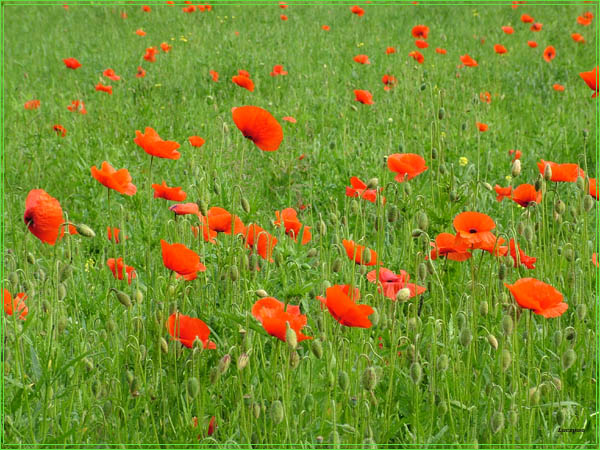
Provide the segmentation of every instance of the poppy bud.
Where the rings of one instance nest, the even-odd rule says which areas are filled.
[[[367,251],[369,250],[362,252],[362,258],[361,256],[362,264],[366,265],[370,263],[371,261],[371,251]]]
[[[317,256],[318,252],[316,248],[311,248],[307,253],[307,257],[312,258],[316,256]]]
[[[340,447],[340,443],[341,441],[340,436],[337,430],[333,430],[330,434],[328,438],[328,442],[330,443],[333,448],[338,448]]]
[[[95,237],[95,232],[88,226],[84,224],[76,224],[75,226],[77,233],[86,237],[93,238]]]
[[[213,185],[213,190],[216,195],[221,195],[221,187],[219,183],[215,181]]]
[[[553,339],[554,345],[555,347],[559,347],[562,341],[562,331],[560,330],[556,330],[553,335]]]
[[[362,384],[365,390],[372,391],[375,387],[377,383],[377,378],[375,370],[371,365],[364,370],[362,377]]]
[[[263,298],[267,297],[269,296],[267,292],[266,291],[262,289],[259,289],[255,291],[255,293],[258,297]]]
[[[218,372],[218,367],[212,367],[209,372],[209,381],[211,384],[215,384],[219,381],[220,377],[219,370]]]
[[[498,346],[498,342],[495,336],[491,334],[489,334],[487,338],[488,342],[492,347],[495,350],[497,350]]]
[[[208,204],[206,200],[204,199],[200,199],[198,202],[199,209],[203,216],[206,216],[207,214],[208,208]]]
[[[41,268],[39,268],[34,274],[35,278],[42,282],[44,282],[46,279],[46,272]]]
[[[443,120],[445,116],[445,109],[442,107],[440,107],[438,111],[438,118],[439,120]]]
[[[576,360],[576,355],[575,351],[571,348],[565,351],[562,356],[561,361],[562,359],[562,364],[563,370],[567,370],[571,367],[572,367]]]
[[[514,409],[512,409],[507,413],[508,421],[513,427],[517,425],[518,419],[518,414],[516,410]]]
[[[311,350],[317,359],[321,359],[323,355],[323,348],[320,339],[316,339],[312,341],[311,346]]]
[[[561,427],[567,422],[568,418],[568,410],[567,408],[563,408],[558,411],[557,410],[556,416],[558,425]]]
[[[506,371],[511,364],[512,360],[512,358],[511,354],[509,350],[505,348],[502,352],[501,357],[501,366],[503,371]]]
[[[513,178],[519,176],[521,172],[521,163],[520,159],[517,159],[513,161],[511,169],[511,174]]]
[[[250,206],[248,200],[244,197],[242,197],[241,200],[241,206],[244,212],[248,213],[250,212]]]
[[[422,370],[421,365],[417,362],[413,362],[410,367],[410,375],[411,379],[415,385],[419,385],[421,381],[422,377]]]
[[[325,222],[321,220],[319,223],[319,232],[322,236],[326,234],[327,228]]]
[[[552,177],[552,170],[550,165],[548,164],[546,164],[544,170],[543,176],[545,181],[551,181]]]
[[[465,347],[469,346],[473,338],[470,328],[466,327],[464,328],[463,328],[460,334],[459,339],[460,343]]]
[[[462,131],[465,131],[467,127],[467,123],[462,123],[461,127]]]
[[[351,210],[353,214],[358,214],[359,209],[359,205],[356,199],[352,199],[350,206]]]
[[[140,289],[136,289],[134,293],[134,295],[135,301],[139,304],[141,304],[143,301],[144,297],[143,293]]]
[[[379,183],[379,182],[378,178],[375,177],[368,180],[367,184],[367,188],[370,189],[374,189],[378,187]]]
[[[229,272],[229,276],[230,280],[234,282],[238,280],[240,276],[238,267],[235,265],[234,265],[230,267]]]
[[[576,180],[576,185],[581,191],[585,191],[585,180],[583,177],[579,176],[578,176]]]
[[[426,264],[422,262],[422,263],[419,264],[417,274],[418,274],[418,278],[422,281],[426,279],[428,273]]]
[[[529,397],[530,403],[534,404],[532,405],[537,405],[539,402],[541,398],[541,390],[537,387],[533,387],[529,389]]]
[[[338,258],[336,258],[333,263],[331,268],[334,273],[338,273],[341,270],[342,264],[341,260]]]
[[[502,328],[504,332],[505,335],[509,336],[512,334],[514,327],[514,323],[512,317],[509,315],[504,315],[502,321]]]
[[[111,289],[116,295],[119,302],[124,306],[128,308],[132,306],[131,300],[128,294],[125,293],[121,291],[111,288]]]
[[[534,189],[537,191],[542,191],[544,188],[544,179],[542,175],[538,175],[534,185]]]
[[[531,225],[527,224],[524,229],[523,235],[526,240],[530,242],[533,240],[534,236],[534,231]]]
[[[582,321],[584,320],[587,313],[587,307],[584,303],[577,305],[576,309],[576,313],[579,320]]]
[[[104,413],[105,416],[108,417],[112,414],[113,410],[113,408],[112,404],[110,400],[107,400],[102,407],[102,409]]]
[[[564,257],[567,261],[571,262],[575,259],[575,255],[573,250],[572,247],[569,246],[565,248],[562,253]]]
[[[200,384],[199,380],[195,377],[189,377],[187,381],[187,392],[191,399],[195,398],[199,393],[200,391]]]
[[[168,345],[166,341],[162,336],[159,341],[160,348],[161,350],[164,354],[168,354]]]
[[[286,335],[285,333],[286,343],[287,343],[289,348],[293,350],[296,349],[298,343],[297,336],[295,330],[291,328],[289,322],[286,322]]]
[[[498,270],[498,277],[501,281],[505,279],[506,275],[507,268],[506,267],[504,264],[500,264]]]
[[[296,369],[298,366],[300,362],[300,357],[299,353],[295,350],[293,350],[290,354],[290,358],[289,362],[291,370],[292,369]]]
[[[30,252],[28,252],[27,255],[27,262],[30,264],[35,264],[35,256]]]
[[[58,282],[62,282],[66,280],[71,276],[73,271],[73,267],[69,264],[65,264],[59,261],[58,264]]]
[[[64,283],[59,283],[57,287],[57,291],[58,297],[59,300],[63,300],[66,296],[67,295],[67,291],[65,286]]]
[[[314,406],[314,398],[312,394],[309,393],[305,395],[303,402],[304,407],[308,412],[312,411],[312,410]]]
[[[144,361],[147,355],[147,350],[146,346],[142,344],[139,348],[139,352],[140,360],[143,361]]]
[[[254,414],[255,419],[257,419],[260,417],[261,409],[260,404],[258,403],[253,403],[252,408],[253,416]]]
[[[49,313],[51,309],[50,304],[47,300],[43,300],[42,303],[42,308],[43,312],[47,314]],[[61,300],[60,298],[59,300]]]
[[[59,334],[62,334],[66,328],[68,324],[68,320],[67,317],[63,316],[62,316],[58,319],[57,326],[57,327]]]
[[[416,330],[418,326],[418,323],[417,318],[413,317],[410,317],[407,322],[407,331],[410,333],[414,333]]]
[[[412,188],[410,184],[408,183],[403,183],[403,188],[406,195],[409,196],[412,194]]]
[[[488,314],[489,310],[489,305],[487,301],[486,300],[482,300],[480,303],[479,307],[479,311],[482,316],[486,316]]]
[[[455,190],[451,190],[449,194],[449,197],[452,202],[454,202],[458,201],[459,197]]]
[[[277,253],[274,255],[274,259],[277,266],[280,267],[282,266],[284,262],[283,256],[281,253]],[[257,260],[259,264],[262,264],[262,260],[257,257]],[[252,255],[255,256],[257,255]]]
[[[16,272],[11,272],[8,277],[8,280],[15,288],[19,281],[18,273]]]
[[[138,378],[134,377],[131,383],[130,384],[130,392],[133,397],[138,397],[140,394],[140,382]]]
[[[350,381],[348,374],[344,371],[340,371],[338,374],[338,382],[339,386],[342,391],[346,391],[348,389]]]
[[[411,235],[413,238],[417,238],[421,236],[424,233],[423,230],[419,229],[420,228],[416,228],[412,230]]]
[[[373,327],[377,327],[378,324],[380,319],[379,311],[375,308],[373,308],[373,312],[369,317]]]
[[[583,208],[585,212],[589,212],[593,207],[594,205],[594,201],[590,194],[586,194],[588,195],[585,195],[583,203]]]
[[[277,400],[271,404],[270,413],[271,420],[273,421],[275,425],[277,425],[283,421],[284,417],[284,409],[282,404],[281,401]]]
[[[324,330],[324,327],[323,320],[321,315],[317,315],[315,320],[316,320],[317,329],[321,332],[325,331]],[[327,288],[323,289],[326,290],[326,289]]]
[[[496,411],[492,416],[490,422],[491,428],[493,433],[495,434],[502,430],[504,426],[504,416],[501,411]]]
[[[423,211],[420,211],[417,216],[417,223],[419,228],[424,231],[427,231],[429,223],[427,214]]]

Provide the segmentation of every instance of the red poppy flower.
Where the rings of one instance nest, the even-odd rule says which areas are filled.
[[[177,215],[189,215],[187,214],[197,215],[200,213],[198,205],[195,203],[178,203],[180,204],[175,204],[169,207],[169,210],[173,211]]]
[[[591,18],[583,16],[578,16],[577,19],[577,23],[583,26],[589,26],[591,23],[593,19],[593,15]]]
[[[213,435],[215,430],[217,427],[217,425],[215,423],[215,416],[212,416],[209,422],[207,434],[208,436],[212,436]]]
[[[120,15],[122,19],[127,19],[127,17],[128,17],[126,12],[122,11]]]
[[[103,77],[104,76],[114,81],[119,81],[121,77],[117,75],[113,69],[109,68],[110,69],[106,69],[103,73]]]
[[[233,109],[232,114],[233,119],[237,127],[245,137],[253,141],[257,147],[264,151],[276,151],[279,147],[283,139],[283,133],[282,128],[278,121],[268,111],[256,106],[244,106]]]
[[[281,9],[285,9],[289,6],[283,2],[279,2],[279,6]]]
[[[66,67],[74,70],[80,67],[81,65],[81,63],[76,59],[71,57],[71,58],[62,59]]]
[[[269,335],[276,337],[286,343],[286,325],[288,322],[290,327],[296,334],[297,342],[301,342],[308,339],[312,339],[312,337],[302,334],[301,330],[307,323],[307,316],[300,313],[300,307],[288,303],[286,308],[284,303],[272,297],[266,297],[256,301],[252,308],[252,314],[262,325]]]
[[[416,47],[423,49],[428,48],[429,44],[424,40],[417,39],[415,42]]]
[[[189,5],[189,6],[182,8],[182,11],[186,13],[192,13],[196,11],[196,6],[194,5]]]
[[[578,176],[585,177],[584,171],[576,164],[559,164],[549,161],[544,161],[543,159],[537,163],[540,174],[544,174],[545,169],[546,165],[549,165],[552,173],[551,181],[558,182],[576,182]]]
[[[464,212],[457,215],[453,221],[453,225],[456,231],[456,245],[474,249],[485,249],[483,250],[493,249],[496,243],[496,237],[490,231],[495,228],[495,223],[488,215],[477,212]]]
[[[116,244],[120,244],[120,239],[119,235],[121,230],[119,228],[115,227],[107,227],[107,237],[109,241],[113,241],[113,238]],[[128,239],[128,237],[124,235],[124,239]]]
[[[593,91],[595,91],[591,98],[596,98],[599,94],[599,66],[596,66],[592,71],[579,73],[580,76]]]
[[[282,117],[282,120],[291,123],[297,123],[297,121],[294,117],[288,116],[284,116],[286,117]]]
[[[544,51],[543,56],[545,61],[548,62],[549,62],[555,58],[556,54],[556,52],[553,46],[548,46]]]
[[[591,260],[593,265],[597,267],[600,267],[598,260],[598,254],[593,252]]]
[[[163,52],[167,53],[168,52],[171,50],[172,46],[165,42],[164,42],[160,44],[160,46]]]
[[[326,298],[321,297],[317,297],[321,302],[329,311],[336,321],[345,326],[351,327],[370,328],[372,324],[368,317],[375,312],[371,306],[362,304],[360,305],[355,303],[359,296],[357,288],[352,298],[348,296],[348,292],[349,286],[334,285],[326,289]]]
[[[330,26],[326,25],[322,25],[321,29],[322,28],[325,31],[330,31]]]
[[[238,75],[246,77],[251,78],[251,77],[248,71],[240,69],[239,71],[238,69]]]
[[[190,144],[195,147],[201,147],[204,145],[205,141],[202,137],[196,136],[190,136],[189,139]]]
[[[288,19],[288,17],[287,16],[282,14],[281,16],[280,14],[280,19],[283,21],[287,21]]]
[[[214,82],[218,82],[219,77],[219,73],[213,70],[210,70],[209,73],[211,77]]]
[[[525,207],[529,206],[530,203],[535,203],[539,204],[542,199],[542,191],[536,191],[534,186],[530,184],[522,184],[515,188],[512,193],[512,200],[519,204],[520,206]]]
[[[273,77],[281,75],[286,75],[289,73],[288,72],[284,70],[283,65],[274,65],[272,70],[270,74]]]
[[[393,47],[387,47],[386,50],[386,54],[392,54],[396,53],[396,49]]]
[[[378,291],[383,293],[385,297],[395,301],[398,293],[402,289],[406,288],[409,289],[409,298],[412,298],[425,292],[426,288],[412,283],[408,283],[410,277],[408,273],[401,269],[400,274],[396,274],[390,270],[385,268],[379,268],[368,273],[367,278],[370,282],[378,284]]]
[[[163,240],[161,240],[161,245],[163,262],[164,266],[177,274],[177,278],[183,277],[186,280],[190,281],[197,278],[197,272],[202,272],[206,271],[206,267],[201,263],[198,254],[188,248],[184,245],[179,243],[170,244]]]
[[[151,184],[154,191],[154,198],[162,198],[167,200],[178,201],[183,201],[187,198],[187,194],[183,191],[181,187],[168,187],[163,179],[162,184]]]
[[[364,14],[364,9],[356,5],[354,7],[353,5],[350,9],[352,13],[358,15],[356,16],[362,17]]]
[[[530,309],[535,313],[543,316],[546,318],[551,318],[561,316],[568,308],[568,304],[564,303],[563,299],[563,295],[552,286],[536,279],[532,278],[523,278],[511,285],[503,283],[510,291],[517,303],[523,308]]]
[[[411,51],[409,54],[409,56],[416,60],[419,64],[423,64],[424,60],[424,57],[420,52],[416,51]]]
[[[500,44],[495,44],[494,47],[494,51],[498,54],[503,54],[507,53],[507,48]]]
[[[463,64],[468,67],[477,67],[478,65],[478,63],[472,58],[467,54],[460,56],[460,59]]]
[[[429,31],[429,27],[428,27],[424,25],[418,25],[413,27],[411,32],[413,37],[419,39],[427,39]]]
[[[138,29],[134,32],[139,36],[143,36],[142,37],[146,35],[146,31],[145,33],[142,29]]]
[[[369,91],[365,90],[354,90],[355,98],[355,100],[363,104],[369,105],[374,104],[374,103],[372,99],[372,95]]]
[[[507,187],[503,188],[496,184],[494,187],[494,191],[495,190],[497,195],[496,200],[500,202],[501,201],[505,198],[511,198],[512,194],[512,187]]]
[[[134,142],[139,146],[144,149],[145,152],[156,157],[176,160],[180,158],[180,154],[177,150],[180,146],[177,142],[171,141],[164,141],[152,127],[146,127],[143,135],[139,130],[136,130],[136,138],[134,138]]]
[[[216,344],[209,340],[210,330],[206,324],[202,320],[181,314],[177,312],[170,315],[166,323],[166,326],[170,335],[173,339],[178,341],[188,348],[192,348],[195,340],[198,339],[202,344],[204,349],[216,349]]]
[[[513,27],[509,26],[502,26],[501,28],[504,33],[507,34],[513,34],[514,32],[514,31]]]
[[[554,84],[553,85],[553,89],[556,91],[564,91],[565,89],[565,87],[563,85],[556,83]]]
[[[54,245],[57,239],[63,237],[65,229],[63,226],[64,221],[62,208],[58,200],[51,196],[42,189],[34,189],[29,192],[25,204],[24,221],[31,233],[43,242]],[[69,230],[73,235],[75,231],[69,227]]]
[[[531,40],[527,42],[529,47],[534,48],[536,48],[538,46],[537,42],[533,41],[531,41]]]
[[[356,244],[353,241],[344,239],[342,242],[346,252],[348,258],[358,264],[369,266],[377,265],[377,254],[373,249],[368,249],[364,246]],[[370,258],[368,262],[364,262],[363,254],[365,251],[369,252]]]
[[[108,86],[101,84],[103,83],[98,83],[95,87],[96,90],[108,93],[110,95],[112,95],[112,86]]]
[[[71,105],[67,105],[67,109],[72,112],[78,112],[81,114],[87,114],[87,110],[85,109],[85,105],[83,101],[79,100],[75,100],[71,102]]]
[[[25,293],[18,293],[13,300],[13,298],[11,293],[6,289],[3,289],[4,312],[8,315],[13,315],[14,312],[20,313],[19,318],[24,321],[28,313],[28,308],[25,303],[27,296]]]
[[[456,261],[462,261],[471,258],[472,254],[467,250],[467,246],[457,242],[455,235],[448,233],[441,233],[436,236],[435,243],[431,243],[432,248],[430,255],[430,257],[433,261],[439,257],[444,256],[448,259]]]
[[[480,93],[480,101],[486,103],[491,104],[491,95],[488,91]]]
[[[146,52],[143,57],[146,61],[153,63],[156,61],[156,55],[159,51],[154,47],[150,47],[146,49]]]
[[[109,189],[113,189],[122,194],[125,194],[131,196],[135,194],[137,190],[136,186],[131,183],[132,179],[128,170],[124,168],[116,171],[107,161],[104,161],[99,171],[95,165],[91,169],[91,173],[94,178]]]
[[[371,202],[375,204],[377,193],[377,189],[367,189],[367,185],[361,180],[357,177],[351,177],[350,182],[352,187],[346,186],[346,196],[353,197],[359,197]],[[385,203],[385,197],[381,200]],[[380,191],[383,189],[381,187]]]
[[[302,223],[298,219],[296,210],[292,208],[286,208],[280,212],[275,210],[276,220],[274,223],[276,226],[280,226],[282,221],[285,229],[285,232],[296,241],[302,227]],[[310,241],[312,236],[311,235],[310,227],[304,226],[301,243],[304,245]]]
[[[150,6],[144,5],[143,4],[142,9],[145,12],[150,12],[151,10]]]
[[[521,17],[521,21],[524,23],[532,23],[534,22],[534,18],[527,14],[523,14]]]
[[[403,154],[393,154],[388,156],[387,163],[388,169],[397,173],[395,180],[398,182],[403,182],[411,179],[422,173],[427,169],[424,158],[419,155],[410,153],[405,153]]]
[[[115,278],[121,280],[124,278],[124,274],[123,269],[125,269],[125,273],[127,274],[128,284],[131,284],[132,280],[137,277],[135,270],[132,266],[128,266],[123,263],[123,258],[119,258],[115,260],[115,258],[109,258],[107,261],[107,265],[112,272]]]
[[[512,160],[514,161],[521,158],[522,154],[522,153],[519,149],[515,150],[512,149],[508,151],[509,155],[513,156],[513,158]]]
[[[357,55],[352,59],[356,62],[360,64],[370,64],[369,58],[367,55],[363,54],[358,54],[360,55]]]
[[[24,105],[24,108],[27,110],[33,110],[39,108],[40,104],[41,104],[40,100],[29,100],[31,101],[27,101]]]
[[[273,262],[272,253],[278,241],[278,239],[256,224],[252,224],[247,227],[245,235],[245,246],[248,248],[252,248],[264,259]]]
[[[488,130],[488,125],[484,123],[476,122],[476,125],[478,129],[480,132],[484,132]]]
[[[597,180],[595,179],[597,178],[589,178],[589,195],[590,195],[597,200],[598,200]]]
[[[146,76],[146,71],[140,66],[138,66],[136,76],[138,78],[142,78]]]
[[[447,53],[446,49],[441,48],[437,48],[435,49],[436,53],[441,54],[445,54]]]
[[[254,90],[254,85],[253,81],[249,78],[245,76],[241,75],[237,75],[233,77],[232,76],[232,81],[239,86],[244,88],[251,92],[255,91]]]
[[[510,254],[514,262],[514,266],[515,268],[519,266],[519,264],[524,266],[529,269],[535,269],[535,265],[537,258],[526,255],[525,253],[515,241],[512,237],[509,243],[510,250]],[[519,254],[517,258],[517,256],[517,249]]]
[[[541,31],[543,24],[539,23],[534,23],[530,28],[531,31],[537,32]]]
[[[386,74],[382,77],[382,82],[384,85],[384,90],[389,90],[397,83],[397,79],[394,76]]]
[[[215,239],[217,235],[216,231],[210,229],[207,217],[205,217],[200,214],[197,216],[200,220],[200,225],[191,227],[193,233],[196,238],[201,231],[204,241],[213,244],[217,244]]]
[[[57,124],[53,126],[53,130],[61,137],[65,137],[67,133],[67,131],[62,125],[58,124]]]
[[[571,34],[571,36],[574,41],[578,43],[585,43],[585,39],[584,38],[581,34],[577,33],[575,33]]]
[[[207,218],[210,229],[217,232],[222,232],[226,234],[231,234],[232,230],[232,218],[233,220],[233,234],[245,234],[246,229],[240,218],[231,214],[226,210],[220,207],[211,207],[207,212]]]

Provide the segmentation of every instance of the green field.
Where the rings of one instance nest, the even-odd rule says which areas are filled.
[[[598,207],[589,187],[598,174],[598,100],[579,74],[598,67],[598,3],[496,5],[362,4],[364,16],[351,13],[351,5],[212,4],[211,10],[183,12],[190,5],[142,4],[105,5],[51,4],[35,6],[2,2],[3,241],[2,276],[5,304],[2,322],[2,446],[7,448],[184,446],[247,447],[421,447],[598,448],[598,269],[591,261],[597,250]],[[247,247],[249,236],[221,233],[210,243],[191,232],[215,206],[237,215],[249,230],[254,223],[278,239],[269,262]],[[67,234],[50,246],[27,229],[40,223],[24,219],[26,197],[36,188],[59,200],[65,221],[77,225],[80,234]],[[365,276],[380,266],[355,263],[343,247],[347,239],[374,250],[381,265],[398,275],[403,269],[424,292],[407,300],[404,291],[393,301]],[[494,220],[492,252],[477,248],[475,224],[451,244],[470,259],[430,258],[432,244],[440,233],[458,234],[452,222],[462,212],[481,212]],[[238,130],[231,109],[251,104],[269,111],[284,131],[277,151],[262,151]],[[253,305],[266,295],[299,307],[307,322],[301,332],[312,338],[293,344],[299,334],[279,321],[280,340],[252,315]],[[559,317],[543,317],[539,309],[516,300],[506,286],[530,277],[554,287],[569,306]],[[316,297],[330,297],[335,285],[349,285],[361,291],[356,303],[372,306],[367,328],[355,327],[346,310],[331,314]],[[182,244],[197,253],[206,270],[188,282],[164,265],[160,241]],[[206,322],[215,350],[197,341],[189,348],[170,335],[167,319],[175,312]],[[90,173],[104,162],[128,170],[138,191],[130,197],[104,187]],[[155,129],[162,139],[179,143],[179,160],[152,157],[134,142],[136,130]],[[178,202],[154,198],[151,184],[181,187],[201,213],[177,216],[168,208]],[[400,183],[388,167],[396,154],[420,154],[428,169]],[[294,208],[303,227],[313,234],[309,243],[296,242],[275,224],[276,211]],[[493,186],[516,187],[527,182],[543,195],[540,202],[522,206],[508,198],[498,201]],[[577,164],[583,171],[568,182],[553,182],[542,161]],[[380,191],[375,202],[345,195],[352,176]],[[114,276],[106,261],[120,257],[136,271],[131,284]],[[532,269],[513,261],[507,247],[512,238],[536,261]],[[26,293],[27,315],[7,314],[7,294]],[[417,48],[411,30],[417,25],[428,25],[427,48]],[[231,82],[244,69],[255,84],[253,93]],[[356,102],[354,89],[372,93],[373,105]],[[543,303],[553,296],[538,286],[529,293]],[[121,229],[119,243],[107,239],[107,226]],[[74,100],[83,100],[87,114],[66,109]],[[521,19],[525,13],[544,26],[537,32]],[[469,54],[478,67],[463,67],[460,57]],[[386,73],[397,80],[386,91],[381,79]],[[73,71],[62,62],[75,57],[82,65]],[[187,140],[196,134],[206,141],[199,149]],[[143,58],[149,47],[157,47],[154,63]],[[121,78],[116,82],[102,75],[109,67]],[[549,63],[542,55],[553,45],[556,55]],[[371,64],[358,64],[353,57],[367,54]],[[425,56],[422,65],[408,54],[415,50]],[[96,90],[97,83],[112,86],[112,94]],[[26,101],[40,100],[38,109],[24,109]],[[278,63],[287,75],[269,75]],[[520,163],[513,163],[512,149],[521,150]],[[52,128],[57,124],[67,129],[64,138]],[[508,52],[497,55],[493,45],[502,44]],[[139,65],[147,74],[136,78]]]

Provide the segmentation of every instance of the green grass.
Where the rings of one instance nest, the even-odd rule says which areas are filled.
[[[12,293],[27,292],[29,311],[26,321],[3,315],[3,447],[209,445],[221,447],[342,445],[559,447],[592,449],[598,447],[597,364],[597,269],[589,262],[597,247],[597,207],[583,211],[584,193],[575,183],[546,183],[542,204],[528,212],[509,199],[499,203],[483,183],[504,185],[536,182],[539,159],[579,164],[591,178],[597,176],[597,100],[578,74],[597,66],[597,4],[497,6],[435,6],[422,4],[366,5],[362,19],[350,13],[350,5],[288,6],[215,5],[211,12],[188,14],[160,3],[144,14],[140,4],[99,6],[30,6],[3,4],[3,141],[4,209],[3,286]],[[174,220],[165,200],[153,199],[150,184],[164,181],[170,186],[182,186],[189,199],[224,208],[278,236],[274,264],[260,261],[261,271],[248,271],[248,253],[240,239],[220,235],[215,246],[194,239],[187,216]],[[498,235],[516,237],[528,255],[538,257],[535,270],[502,266],[505,260],[477,250],[469,262],[435,260],[431,274],[419,270],[436,234],[453,231],[452,220],[461,211],[480,211],[494,218]],[[250,313],[258,288],[287,303],[299,304],[309,320],[304,332],[322,342],[322,358],[311,352],[311,341],[302,342],[294,354],[285,343],[267,334]],[[90,225],[97,237],[71,236],[52,247],[39,241],[22,223],[26,193],[39,187],[59,200],[70,221]],[[352,239],[376,250],[387,269],[408,271],[413,281],[428,288],[424,295],[403,304],[385,299],[343,252],[342,239]],[[329,284],[351,284],[360,288],[361,301],[376,308],[380,320],[371,329],[343,328],[316,300]],[[560,318],[548,319],[519,308],[498,277],[506,268],[506,283],[530,276],[551,284],[563,293],[570,308]],[[236,129],[230,108],[253,104],[269,110],[282,124],[285,139],[276,153],[261,152]],[[169,337],[164,320],[175,310],[207,322],[218,350],[189,350]],[[183,243],[199,253],[208,270],[192,282],[177,281],[162,264],[160,240]],[[90,176],[90,167],[104,162],[129,170],[139,191],[132,198],[112,192],[108,211],[106,189]],[[133,142],[136,129],[154,127],[163,138],[181,143],[180,161],[155,159],[149,181],[150,157]],[[303,205],[299,220],[312,227],[313,239],[307,246],[298,245],[272,224],[276,210]],[[383,158],[402,151],[423,155],[429,169],[409,182],[398,185]],[[387,199],[385,207],[344,196],[351,176],[377,180]],[[420,23],[431,28],[423,66],[407,56],[414,48],[411,28]],[[105,260],[121,256],[139,275],[132,285],[114,279]],[[93,89],[109,66],[121,77],[110,96]],[[239,69],[249,70],[257,88],[252,94],[230,82]],[[522,149],[522,173],[511,180],[509,149]],[[116,246],[106,240],[106,226],[118,226],[130,239]],[[152,64],[142,60],[147,46],[173,45]],[[144,298],[128,309],[119,303],[111,288]],[[429,224],[423,237],[411,237],[419,214],[427,213]],[[353,89],[373,92],[375,105],[355,103]],[[519,20],[523,12],[544,25],[537,34]],[[365,390],[362,378],[371,366],[378,382],[372,391]],[[88,115],[72,113],[65,107],[78,98],[84,100]],[[589,28],[577,24],[575,18],[589,10],[596,16]],[[380,78],[387,73],[399,79],[392,91],[385,92]],[[478,61],[480,67],[457,69],[465,52]],[[561,361],[568,348],[576,351],[576,362],[566,370]],[[75,56],[83,65],[75,71],[66,69],[61,59]],[[565,202],[567,211],[556,221],[552,212],[557,198]],[[556,58],[548,64],[541,56],[547,44],[556,47]],[[207,144],[196,150],[186,141],[190,135],[203,136]],[[272,404],[282,401],[283,421],[273,420]],[[269,77],[274,64],[283,64],[288,76]],[[363,67],[351,59],[358,54],[368,54],[372,64]],[[232,357],[228,371],[215,376],[224,355]],[[42,100],[39,110],[25,110],[22,104],[34,98]],[[71,265],[73,273],[62,280],[57,262]],[[205,435],[211,415],[216,417],[217,432]],[[68,129],[64,139],[53,133],[54,123]],[[249,356],[248,366],[239,370],[236,363],[243,353]],[[497,42],[508,47],[505,56],[492,51]],[[481,103],[479,93],[491,92],[492,104]],[[575,31],[585,35],[583,46],[570,38]],[[480,134],[474,122],[487,122],[490,130]],[[135,78],[138,64],[148,70],[146,78]],[[240,278],[231,281],[231,266],[239,267]],[[210,69],[220,72],[218,84],[209,79]],[[563,433],[558,428],[585,428],[583,432]],[[515,34],[504,35],[502,25],[513,25]],[[249,201],[250,212],[241,209],[241,196]],[[488,342],[488,334],[498,339],[497,351]],[[297,124],[280,121],[283,116],[295,116]],[[395,222],[386,220],[391,209],[398,212]],[[565,92],[554,92],[553,83],[564,84]],[[533,229],[530,241],[517,233]],[[394,46],[398,53],[386,56],[385,47]],[[539,42],[535,50],[526,45],[529,38]],[[435,47],[447,48],[447,55],[435,54]],[[148,33],[144,38],[133,33],[140,27]]]

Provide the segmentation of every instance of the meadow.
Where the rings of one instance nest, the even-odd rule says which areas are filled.
[[[2,319],[2,448],[248,447],[598,448],[598,196],[596,182],[598,171],[598,2],[547,4],[525,3],[435,5],[422,2],[300,5],[292,2],[196,5],[186,3],[30,5],[3,2],[2,129],[2,280],[4,304]]]

